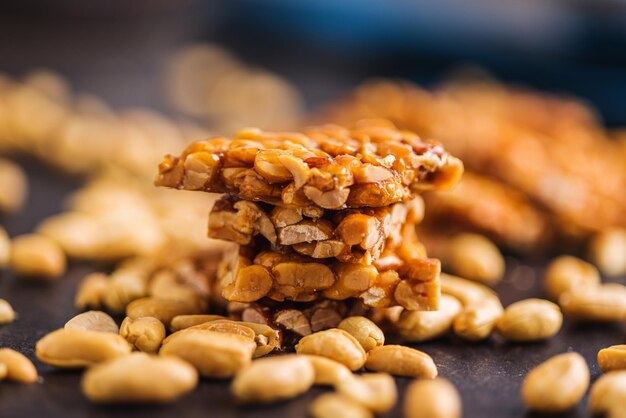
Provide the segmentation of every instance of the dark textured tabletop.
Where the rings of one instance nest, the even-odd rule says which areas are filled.
[[[34,347],[37,340],[47,333],[60,327],[75,314],[73,300],[77,284],[86,273],[103,266],[72,263],[66,275],[55,283],[45,284],[21,281],[5,270],[0,277],[0,297],[9,300],[19,315],[15,322],[0,326],[0,346],[13,348],[25,354],[34,361],[41,376],[40,382],[30,385],[22,385],[5,382],[0,383],[0,417],[188,417],[304,417],[310,401],[327,389],[316,388],[295,400],[267,407],[237,407],[228,389],[228,383],[203,379],[196,390],[175,403],[163,406],[128,406],[106,407],[89,404],[82,395],[79,386],[81,371],[56,370],[35,360]],[[95,21],[85,25],[90,33],[100,37],[95,48],[71,30],[71,22],[63,21],[43,26],[39,21],[23,23],[0,17],[2,69],[15,73],[43,65],[51,66],[69,77],[74,86],[103,96],[115,105],[148,105],[163,109],[158,90],[153,87],[158,81],[157,69],[164,56],[182,37],[161,36],[159,32],[138,23],[131,28]],[[537,417],[523,408],[519,392],[522,379],[531,368],[553,355],[572,350],[579,352],[586,358],[594,380],[601,374],[595,361],[599,348],[626,342],[626,332],[623,325],[574,324],[566,320],[561,332],[547,342],[530,344],[508,344],[494,336],[486,342],[471,345],[451,335],[436,342],[415,345],[433,357],[441,375],[451,380],[461,392],[465,417]],[[80,180],[66,176],[32,160],[20,160],[28,173],[31,189],[25,211],[13,216],[0,216],[0,222],[12,236],[31,231],[42,218],[61,211],[64,196],[80,185]],[[317,66],[314,55],[303,54],[299,62],[283,60],[283,70],[301,87],[312,102],[324,101],[368,75],[358,64],[335,60],[335,65]],[[508,257],[506,278],[496,287],[505,305],[529,297],[545,297],[540,285],[543,263]],[[252,47],[247,57],[271,68],[277,68],[278,56],[259,52]],[[403,392],[409,380],[398,379],[400,401],[387,416],[400,416]],[[564,417],[587,417],[586,399]],[[33,34],[45,32],[48,47],[42,48],[42,37]],[[165,19],[175,29],[182,25]]]

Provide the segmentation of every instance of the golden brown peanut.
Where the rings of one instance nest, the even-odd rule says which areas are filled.
[[[588,404],[588,409],[592,414],[597,415],[606,414],[606,418],[621,418],[625,416],[626,408],[626,371],[614,371],[600,377],[591,387]]]
[[[144,317],[153,317],[168,325],[174,317],[180,315],[195,314],[198,308],[192,303],[184,302],[179,300],[169,299],[163,299],[151,297],[145,297],[133,301],[126,307],[126,315],[133,319]]]
[[[486,237],[476,234],[471,234],[467,233],[457,235],[451,240],[447,249],[445,261],[450,267],[453,273],[469,279],[489,284],[494,284],[500,281],[504,275],[505,265],[504,259],[497,246]]]
[[[549,264],[544,274],[544,286],[550,298],[556,301],[562,294],[571,290],[580,290],[590,287],[594,287],[600,284],[600,275],[597,269],[592,265],[575,257],[565,255],[556,258]]]
[[[227,319],[226,317],[221,315],[207,314],[192,314],[190,315],[178,315],[174,317],[170,323],[170,328],[172,332],[174,332],[197,325],[216,320]]]
[[[168,342],[163,344],[159,352],[160,355],[172,355],[177,356],[191,363],[203,377],[220,378],[227,378],[231,377],[250,364],[253,352],[256,348],[254,341],[240,335],[196,329],[187,329],[168,337]]]
[[[352,372],[343,364],[329,358],[316,355],[299,355],[308,358],[315,371],[315,376],[314,385],[324,385],[335,386],[339,384],[339,383],[352,377]]]
[[[337,327],[347,332],[357,339],[366,352],[376,347],[384,344],[385,339],[383,331],[372,321],[362,316],[352,316],[342,320]]]
[[[0,212],[11,213],[19,211],[25,202],[28,192],[28,183],[26,175],[18,165],[8,160],[0,158]]]
[[[398,396],[395,381],[391,375],[384,373],[366,373],[368,374],[356,375],[349,379],[342,381],[337,387],[337,392],[361,404],[377,414],[381,414],[389,411],[396,403]]]
[[[147,353],[157,353],[166,334],[165,326],[158,319],[151,317],[145,317],[134,319],[126,317],[122,323],[119,331],[120,335],[124,338],[138,350]]]
[[[345,365],[352,371],[360,369],[365,363],[367,356],[365,351],[359,342],[351,335],[345,331],[336,328],[314,333],[304,337],[298,343],[295,348],[298,354],[309,354],[327,357]]]
[[[395,323],[398,333],[407,341],[412,342],[420,342],[435,339],[445,334],[451,329],[454,319],[462,310],[462,306],[458,299],[452,296],[443,293],[440,300],[439,309],[436,311],[413,311],[403,310],[399,318]]]
[[[111,311],[119,313],[123,313],[129,304],[134,301],[144,297],[147,293],[147,277],[141,272],[124,269],[117,269],[109,278],[103,300],[105,306]],[[141,315],[144,316],[151,316],[149,315]]]
[[[571,352],[555,356],[542,363],[529,372],[522,384],[522,396],[525,406],[530,409],[546,413],[557,413],[565,411],[576,405],[584,395],[589,385],[590,373],[584,358],[579,353]]]
[[[74,317],[67,322],[64,327],[66,329],[78,329],[105,332],[111,332],[115,334],[119,333],[119,328],[111,316],[101,311],[87,311]]]
[[[0,270],[8,266],[10,261],[11,251],[11,242],[9,237],[7,233],[4,228],[0,224]]]
[[[9,302],[4,299],[0,299],[0,324],[6,324],[14,321],[16,317],[16,314]]]
[[[57,367],[68,368],[78,368],[92,365],[115,358],[127,355],[131,352],[131,346],[119,335],[107,332],[102,332],[77,329],[59,329],[48,334],[38,341],[36,345],[36,356],[43,362]]]
[[[0,348],[0,364],[4,364],[6,367],[6,372],[5,379],[23,383],[32,383],[36,381],[38,377],[36,368],[28,358],[22,354],[14,350],[7,348]]]
[[[546,300],[538,299],[526,299],[512,304],[505,309],[504,313],[498,321],[496,327],[499,333],[507,340],[521,342],[543,340],[551,337],[558,333],[562,325],[563,317],[559,307],[555,304]]]
[[[419,378],[434,379],[438,373],[437,368],[431,357],[425,353],[409,347],[397,345],[388,345],[375,348],[368,353],[365,365],[366,369],[374,371],[387,373],[398,376],[414,377]]]
[[[256,360],[247,367],[237,374],[231,386],[231,390],[237,399],[242,402],[261,403],[268,403],[293,398],[307,391],[313,385],[315,378],[315,371],[309,360],[305,357],[292,354]]]
[[[362,405],[343,395],[335,393],[325,393],[314,400],[309,407],[309,413],[314,418],[335,418],[339,417],[346,418],[372,418],[375,416],[367,408]]]
[[[147,402],[156,403],[171,402],[195,388],[198,380],[198,375],[195,369],[186,362],[176,357],[158,356],[153,356],[143,353],[134,353],[127,356],[111,360],[93,367],[86,372],[81,382],[82,391],[90,401],[101,403],[143,403]]]
[[[559,299],[559,303],[565,315],[579,320],[588,321],[598,321],[603,322],[620,321],[626,318],[626,286],[616,283],[608,283],[594,287],[578,290],[574,290],[563,293]]]
[[[589,250],[589,256],[593,263],[607,276],[618,276],[626,274],[626,229],[622,228],[611,228],[602,231],[595,235],[590,243]]]
[[[180,335],[186,331],[199,330],[203,330],[239,335],[247,338],[254,342],[256,338],[256,334],[253,329],[237,321],[225,320],[214,320],[186,328],[169,336],[164,343],[167,343],[172,336]]]
[[[406,391],[404,405],[404,416],[407,418],[460,418],[462,415],[462,410],[461,399],[457,390],[450,382],[442,378],[437,378],[433,380],[421,380],[415,381],[409,385]]]
[[[40,279],[54,279],[59,277],[65,272],[66,266],[66,261],[64,253],[61,249],[55,242],[44,236],[35,234],[26,234],[14,238],[12,242],[11,259],[11,265],[16,274],[27,278]]]
[[[601,349],[598,353],[597,358],[598,364],[601,370],[606,373],[617,370],[626,370],[626,345],[615,345],[607,348]]]
[[[88,275],[83,278],[80,283],[74,300],[74,305],[77,309],[84,310],[89,308],[98,309],[102,307],[108,286],[108,279],[105,274],[96,272]]]

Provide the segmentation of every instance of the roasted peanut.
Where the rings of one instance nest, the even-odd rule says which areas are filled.
[[[194,389],[198,380],[198,375],[195,369],[186,362],[176,357],[154,356],[142,353],[134,353],[124,357],[114,359],[90,368],[83,377],[81,384],[84,395],[92,402],[104,403],[153,402],[162,403],[174,401],[184,394]]]
[[[462,310],[462,306],[458,299],[449,295],[443,294],[440,300],[438,311],[413,311],[403,310],[395,324],[397,331],[406,341],[413,342],[419,342],[431,340],[439,337],[445,334],[451,329],[454,319]]]
[[[180,335],[186,331],[199,330],[204,330],[239,335],[254,341],[256,337],[256,333],[253,329],[235,321],[225,320],[215,320],[189,327],[171,335],[165,342],[166,344],[172,336]]]
[[[223,319],[227,318],[221,315],[207,314],[192,314],[190,315],[178,315],[173,318],[170,323],[170,328],[172,332],[174,332],[197,325],[216,320]]]
[[[505,267],[504,259],[497,246],[483,235],[469,234],[460,234],[451,239],[447,248],[444,263],[449,265],[453,273],[469,279],[489,284],[494,284],[501,280],[503,276]]]
[[[38,341],[36,345],[36,356],[43,362],[57,367],[68,368],[78,368],[88,366],[126,355],[131,352],[131,347],[126,340],[117,334],[79,329],[60,329],[48,334]]]
[[[448,381],[442,378],[437,378],[433,380],[418,380],[410,384],[406,391],[404,406],[404,416],[407,418],[460,418],[462,414],[461,400],[458,392],[454,386]]]
[[[315,371],[315,376],[314,385],[324,385],[335,386],[344,381],[352,377],[352,372],[343,364],[329,358],[316,355],[299,355],[308,358]]]
[[[314,400],[309,407],[309,412],[313,418],[334,418],[338,417],[347,418],[373,418],[374,416],[371,411],[357,402],[343,395],[335,393],[325,393]]]
[[[607,373],[611,371],[618,370],[626,369],[626,345],[615,345],[607,348],[601,349],[598,353],[597,358],[598,364],[603,372]]]
[[[383,331],[372,321],[362,316],[354,316],[346,318],[340,322],[337,328],[341,329],[347,332],[357,339],[366,352],[376,347],[384,344],[385,338]]]
[[[371,265],[365,265],[354,263],[337,263],[334,269],[338,280],[328,280],[332,285],[323,291],[323,296],[330,299],[341,300],[356,296],[370,288],[374,283],[378,274],[377,269]]]
[[[241,335],[197,329],[186,329],[170,336],[167,342],[162,345],[159,354],[177,356],[191,363],[203,377],[220,378],[230,378],[251,363],[252,355],[256,348],[254,341]]]
[[[10,261],[11,253],[11,242],[9,237],[7,233],[4,228],[0,224],[0,270],[8,266]]]
[[[292,398],[306,392],[313,384],[315,380],[315,371],[307,357],[292,355],[274,357],[256,360],[250,365],[237,374],[231,385],[231,390],[237,399],[242,402],[261,403],[269,403]]]
[[[431,357],[425,353],[409,347],[397,345],[387,345],[374,348],[367,355],[367,360],[365,364],[366,369],[374,371],[387,373],[398,376],[402,376],[432,379],[438,375],[437,368]]]
[[[600,377],[592,386],[589,397],[588,406],[588,410],[595,415],[606,414],[607,418],[622,418],[626,412],[626,371],[614,371]]]
[[[391,375],[384,373],[369,373],[351,377],[341,382],[337,387],[337,391],[341,394],[361,404],[377,414],[381,414],[389,411],[395,405],[398,396],[395,381]]]
[[[31,234],[15,237],[12,242],[11,257],[11,265],[16,274],[27,278],[40,279],[54,279],[59,277],[65,272],[66,266],[66,261],[64,253],[56,243],[43,235]]]
[[[147,290],[148,295],[160,299],[173,299],[185,302],[191,305],[195,305],[202,309],[206,309],[206,303],[202,298],[196,289],[191,286],[178,282],[174,273],[170,271],[165,270],[155,273],[150,280]]]
[[[6,324],[14,321],[16,317],[16,314],[9,302],[4,299],[0,299],[0,324]]]
[[[103,300],[105,306],[110,310],[121,314],[131,302],[144,297],[147,293],[147,277],[141,272],[124,269],[117,269],[109,278]],[[145,317],[150,315],[141,315]]]
[[[527,408],[546,413],[557,413],[565,411],[576,405],[584,395],[589,384],[590,376],[589,370],[584,359],[580,354],[572,352],[555,356],[542,363],[529,372],[522,384],[522,396],[524,403]]]
[[[12,213],[20,210],[25,202],[28,192],[28,183],[26,175],[18,165],[8,160],[0,158],[0,212]]]
[[[108,279],[106,275],[102,273],[91,273],[83,278],[80,283],[74,300],[74,304],[77,309],[84,310],[89,308],[98,309],[102,307],[108,286]]]
[[[119,329],[113,318],[104,312],[100,311],[88,311],[74,317],[67,322],[64,327],[66,329],[78,329],[105,332],[111,332],[115,334],[119,333]]]
[[[329,358],[345,365],[351,370],[358,370],[364,365],[367,357],[366,353],[359,341],[346,331],[338,329],[323,330],[304,337],[299,342],[295,347],[297,354],[311,354]]]
[[[0,364],[3,364],[6,368],[6,372],[5,379],[23,383],[32,383],[36,381],[38,377],[36,368],[28,358],[22,354],[14,350],[7,348],[0,348]]]
[[[602,231],[594,236],[590,243],[589,252],[590,257],[593,262],[602,272],[608,276],[618,276],[626,273],[626,229],[622,228],[613,228]]]
[[[138,350],[147,353],[157,353],[166,334],[165,328],[162,322],[155,318],[151,317],[144,317],[133,319],[126,317],[122,323],[119,331],[120,335],[124,338]]]
[[[544,286],[551,299],[558,300],[561,294],[570,291],[577,291],[591,287],[594,287],[600,284],[600,275],[597,269],[592,265],[575,257],[565,255],[556,258],[549,264],[544,274]]]
[[[626,286],[615,283],[608,283],[593,287],[580,289],[576,289],[563,293],[559,299],[559,304],[566,315],[576,319],[588,321],[602,321],[607,322],[616,321],[620,321],[626,318]]]
[[[563,321],[563,317],[559,307],[555,304],[546,300],[538,299],[527,299],[512,304],[506,308],[503,314],[498,321],[496,327],[499,333],[507,340],[520,342],[541,340],[549,338],[559,332]]]
[[[146,297],[132,301],[126,308],[126,315],[133,319],[144,317],[153,317],[168,325],[174,317],[180,315],[193,314],[197,313],[198,307],[191,303],[173,299],[165,299],[150,297]]]

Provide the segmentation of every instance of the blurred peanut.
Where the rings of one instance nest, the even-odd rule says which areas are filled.
[[[398,396],[396,385],[392,376],[385,373],[366,373],[368,374],[355,375],[351,378],[343,381],[337,385],[337,392],[366,407],[374,413],[381,414],[388,412],[396,403]]]
[[[407,418],[460,418],[462,415],[462,410],[461,399],[457,390],[450,382],[442,378],[437,378],[433,380],[421,380],[415,381],[409,385],[405,393],[404,410],[404,416]]]
[[[500,281],[504,275],[505,265],[504,259],[497,246],[487,238],[481,235],[476,234],[464,233],[456,236],[450,240],[446,253],[444,264],[448,265],[453,273],[469,279],[489,284],[494,284]]]
[[[222,319],[226,319],[226,317],[221,315],[207,314],[192,314],[188,315],[178,315],[173,318],[170,323],[170,328],[172,332],[174,332],[197,325],[216,320]]]
[[[343,364],[329,358],[316,355],[299,355],[308,358],[315,371],[315,376],[314,385],[324,385],[335,386],[352,377],[352,372]]]
[[[592,414],[597,415],[606,414],[606,418],[623,418],[626,414],[626,370],[624,371],[614,371],[602,376],[592,385],[589,396],[588,405],[588,409]]]
[[[552,300],[558,300],[561,294],[572,290],[577,291],[596,286],[600,284],[600,275],[597,269],[592,265],[576,257],[564,255],[556,258],[549,264],[544,274],[543,280],[546,291]]]
[[[589,245],[589,256],[593,263],[607,276],[617,276],[626,274],[626,229],[617,227],[604,230],[595,235],[592,239]]]
[[[173,299],[163,299],[151,297],[146,297],[132,301],[126,308],[126,315],[133,319],[150,316],[156,318],[165,324],[169,324],[174,317],[180,315],[193,314],[197,313],[198,308],[195,304]]]
[[[0,158],[0,212],[13,213],[19,211],[25,203],[28,192],[28,183],[27,178],[23,170],[16,164],[8,160]]]
[[[133,319],[126,317],[122,323],[119,331],[120,335],[128,341],[137,350],[148,353],[156,353],[159,349],[165,337],[166,333],[165,327],[162,322],[155,318],[151,317],[144,317]]]
[[[529,372],[522,384],[522,396],[525,406],[530,409],[545,413],[557,413],[566,411],[575,406],[583,397],[589,385],[590,375],[589,370],[584,358],[579,353],[571,352],[555,356],[542,363]]]
[[[293,398],[307,391],[313,384],[315,380],[315,371],[309,360],[305,357],[292,354],[255,360],[252,364],[242,370],[236,376],[231,385],[232,392],[239,401],[253,403],[269,403]]]
[[[439,303],[439,309],[436,311],[413,311],[403,310],[399,318],[395,323],[396,328],[401,337],[408,342],[422,342],[438,338],[447,333],[452,327],[453,322],[456,317],[463,309],[461,304],[457,298],[446,294],[442,294]]]
[[[108,287],[108,278],[105,274],[96,272],[89,274],[83,278],[79,284],[77,292],[74,301],[74,305],[77,309],[84,310],[89,308],[98,309],[103,306],[104,300]]]
[[[585,321],[595,321],[602,322],[621,321],[626,319],[626,286],[616,283],[608,283],[593,287],[580,289],[573,289],[562,294],[559,299],[559,303],[564,314],[572,318]]]
[[[6,372],[5,379],[15,381],[21,383],[32,383],[36,381],[38,377],[37,371],[34,365],[26,356],[14,350],[7,348],[0,348],[0,364],[6,365]]]
[[[431,357],[425,353],[409,347],[397,345],[387,345],[374,348],[367,355],[367,360],[365,364],[366,369],[374,371],[388,373],[397,376],[401,376],[432,379],[438,375],[437,368]]]
[[[295,348],[298,354],[309,354],[327,357],[345,365],[351,370],[357,370],[364,366],[367,357],[366,353],[359,341],[346,331],[335,328],[314,333],[304,337],[299,341]]]
[[[598,364],[601,370],[606,373],[617,370],[626,370],[626,345],[615,345],[607,348],[601,349],[598,353],[597,358]]]
[[[10,261],[11,253],[11,242],[9,237],[5,229],[0,225],[0,270],[8,266]]]
[[[4,299],[0,299],[0,324],[5,324],[13,322],[16,318],[16,314],[9,302]]]
[[[66,268],[66,261],[64,253],[56,243],[48,238],[41,235],[33,234],[28,234],[15,237],[12,242],[11,257],[11,265],[16,274],[25,278],[42,279],[56,279],[64,273]]]
[[[352,316],[342,320],[337,327],[347,332],[357,339],[366,352],[376,347],[384,344],[385,338],[383,331],[372,321],[362,316]]]
[[[507,340],[520,342],[535,341],[546,339],[551,337],[558,333],[561,328],[563,320],[563,316],[558,305],[546,300],[538,299],[526,299],[512,304],[507,307],[498,321],[496,326],[499,333]]]
[[[339,417],[346,418],[373,418],[374,416],[371,411],[359,403],[343,395],[336,393],[326,393],[316,398],[309,406],[309,413],[314,418],[335,418]]]

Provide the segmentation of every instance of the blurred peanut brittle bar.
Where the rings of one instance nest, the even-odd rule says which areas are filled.
[[[240,247],[225,256],[217,274],[222,290],[222,295],[226,300],[240,302],[254,302],[265,297],[277,301],[311,302],[321,298],[340,300],[359,297],[367,307],[387,307],[400,305],[409,310],[437,310],[440,293],[439,276],[441,266],[438,259],[416,258],[404,260],[391,252],[387,252],[371,265],[356,263],[345,263],[324,259],[315,259],[294,253],[280,253],[272,251],[259,251],[252,248]]]
[[[357,262],[369,265],[380,256],[387,244],[395,247],[401,243],[402,226],[407,223],[413,225],[419,223],[423,217],[424,209],[423,201],[419,196],[409,201],[396,203],[389,206],[374,208],[345,209],[340,211],[326,211],[318,206],[298,207],[271,206],[266,204],[242,200],[226,195],[215,202],[209,217],[209,237],[231,241],[241,245],[254,245],[256,238],[262,239],[261,244],[276,250],[291,249],[297,253],[317,259],[334,258],[343,262]]]
[[[347,208],[379,207],[410,200],[415,192],[436,189],[447,189],[456,184],[463,172],[463,162],[447,153],[437,142],[423,140],[413,133],[397,129],[390,122],[382,120],[359,121],[352,130],[335,125],[326,125],[309,128],[300,133],[274,133],[251,129],[239,131],[233,138],[219,137],[191,144],[179,157],[167,156],[160,165],[155,185],[183,189],[232,194],[244,200],[265,202],[273,205],[306,207],[311,206],[335,210]]]

